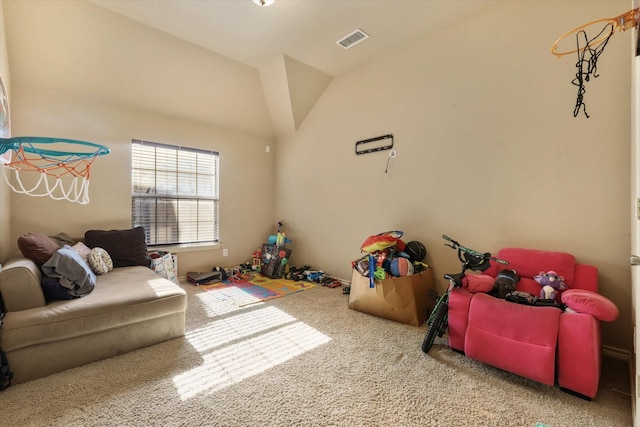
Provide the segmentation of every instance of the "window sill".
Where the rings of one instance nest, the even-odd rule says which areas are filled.
[[[219,243],[195,243],[191,244],[164,245],[158,246],[148,246],[148,251],[164,251],[174,253],[178,253],[199,251],[221,249],[222,245]]]

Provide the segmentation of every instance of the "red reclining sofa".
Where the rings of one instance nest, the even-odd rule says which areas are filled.
[[[507,268],[516,270],[520,277],[516,289],[538,296],[542,287],[533,278],[538,274],[552,270],[563,276],[568,289],[558,293],[556,300],[567,305],[570,309],[564,312],[558,308],[518,304],[494,297],[482,292],[473,293],[463,288],[454,288],[450,294],[449,316],[449,346],[471,358],[527,378],[552,386],[556,383],[565,391],[589,400],[596,396],[599,384],[601,364],[601,338],[600,321],[615,321],[618,316],[618,309],[612,302],[598,293],[598,272],[595,266],[578,263],[573,255],[565,253],[518,248],[504,248],[494,256],[509,261]],[[495,278],[504,266],[492,262],[490,268],[482,274]]]

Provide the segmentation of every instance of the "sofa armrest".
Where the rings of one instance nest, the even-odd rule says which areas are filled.
[[[558,385],[564,390],[590,400],[596,396],[599,386],[602,359],[601,352],[602,343],[600,323],[593,315],[579,313],[561,313],[558,335],[556,372]]]
[[[607,298],[597,293],[579,289],[572,289],[562,292],[561,299],[564,304],[574,312],[586,314],[590,315],[601,321],[611,322],[617,320],[619,313],[617,306]]]
[[[448,325],[449,345],[452,349],[463,352],[465,351],[465,337],[467,332],[469,311],[470,304],[474,294],[460,288],[455,288],[451,290],[449,298],[448,321]]]
[[[41,271],[33,261],[25,258],[18,258],[9,261],[5,264],[0,272],[0,291],[6,312],[18,311],[45,306],[46,302],[41,285]]]

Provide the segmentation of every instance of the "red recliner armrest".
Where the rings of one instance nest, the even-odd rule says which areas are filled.
[[[558,336],[557,363],[557,375],[558,385],[567,391],[581,395],[590,399],[595,397],[598,391],[601,367],[601,334],[600,325],[597,319],[591,315],[579,313],[563,313],[560,317]]]
[[[469,307],[473,294],[457,287],[451,290],[449,298],[448,325],[449,347],[455,350],[465,352],[464,346],[466,331],[467,331]]]

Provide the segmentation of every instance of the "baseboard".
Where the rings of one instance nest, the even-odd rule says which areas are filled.
[[[605,356],[611,357],[622,360],[627,362],[631,360],[631,355],[630,351],[607,345],[603,345],[602,350],[602,355]]]

